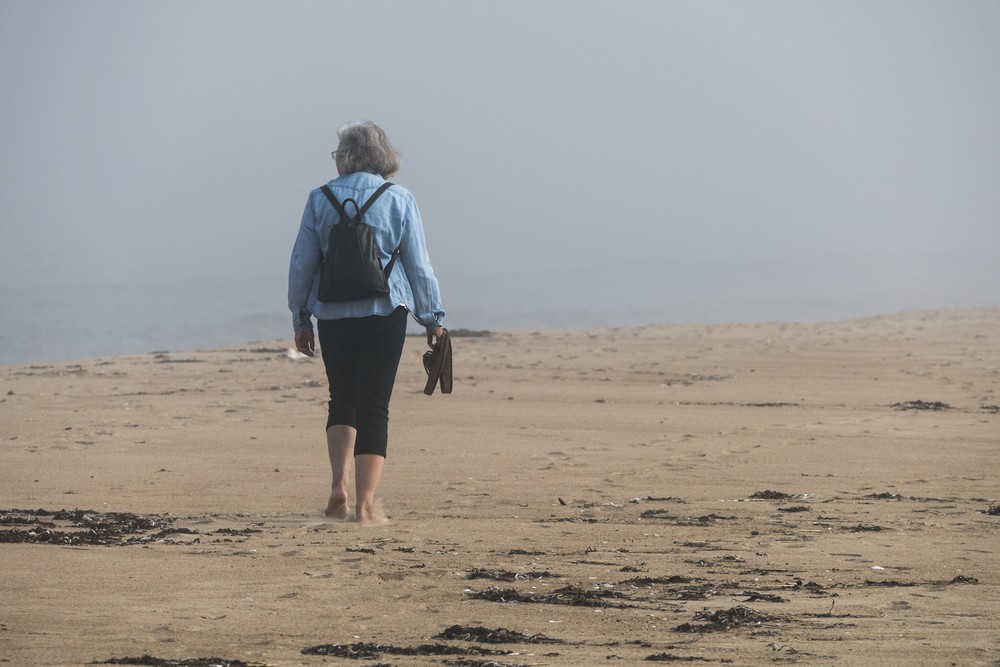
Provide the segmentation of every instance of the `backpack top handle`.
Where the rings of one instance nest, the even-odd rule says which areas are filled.
[[[359,209],[356,201],[350,198],[346,199],[342,205],[326,184],[321,186],[321,190],[331,203],[342,219],[348,217],[344,206],[349,202],[354,205],[357,212],[354,219],[361,219],[364,214],[380,195],[393,185],[393,183],[386,181],[376,191]]]

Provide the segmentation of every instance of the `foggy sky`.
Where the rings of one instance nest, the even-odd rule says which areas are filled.
[[[284,274],[307,192],[336,175],[330,155],[339,124],[368,117],[382,125],[403,156],[397,181],[417,196],[450,317],[492,309],[542,311],[569,304],[601,323],[600,313],[633,299],[649,321],[661,318],[704,278],[718,293],[816,290],[816,317],[862,314],[871,309],[1000,305],[1000,2],[441,2],[88,2],[0,1],[0,282],[39,299],[52,285],[214,279],[274,280],[274,309],[284,317]],[[851,303],[856,292],[857,312],[824,312],[823,295],[838,294]],[[0,329],[19,328],[18,313],[2,309]],[[877,304],[864,300],[879,283],[885,286]]]

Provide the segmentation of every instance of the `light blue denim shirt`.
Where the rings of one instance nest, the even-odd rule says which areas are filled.
[[[386,296],[341,303],[326,303],[318,301],[319,267],[327,251],[329,228],[339,220],[337,212],[319,188],[310,192],[290,260],[288,291],[288,302],[292,315],[294,332],[298,333],[312,329],[311,315],[321,320],[363,317],[373,315],[389,315],[400,305],[405,306],[418,322],[423,326],[441,325],[445,314],[441,307],[439,286],[428,256],[421,218],[412,194],[399,185],[393,185],[375,201],[365,214],[364,222],[371,226],[383,265],[387,264],[393,251],[399,246],[400,254],[388,278],[390,294]],[[349,198],[362,205],[385,181],[381,176],[364,172],[341,175],[327,184],[335,196],[342,202]],[[348,213],[353,213],[353,208],[348,204]]]

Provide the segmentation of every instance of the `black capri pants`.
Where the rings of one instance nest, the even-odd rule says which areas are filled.
[[[388,435],[388,408],[405,339],[408,310],[401,306],[388,316],[374,316],[318,321],[319,342],[328,380],[330,394],[327,429],[334,425],[345,425],[355,428],[357,432],[354,455],[367,454],[386,456]]]

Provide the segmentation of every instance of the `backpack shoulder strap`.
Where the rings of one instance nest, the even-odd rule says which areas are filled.
[[[364,214],[373,203],[387,190],[394,184],[387,181],[381,185],[371,197],[364,203],[359,211],[359,217],[363,217]]]
[[[341,203],[332,192],[327,185],[323,185],[320,189],[332,204],[342,219],[347,217],[346,213]]]
[[[362,217],[367,210],[375,201],[380,196],[394,184],[387,181],[379,187],[373,195],[364,203],[359,212],[359,217]],[[384,268],[384,274],[387,278],[391,272],[394,265],[401,252],[401,248],[397,247],[391,255],[390,260]]]

